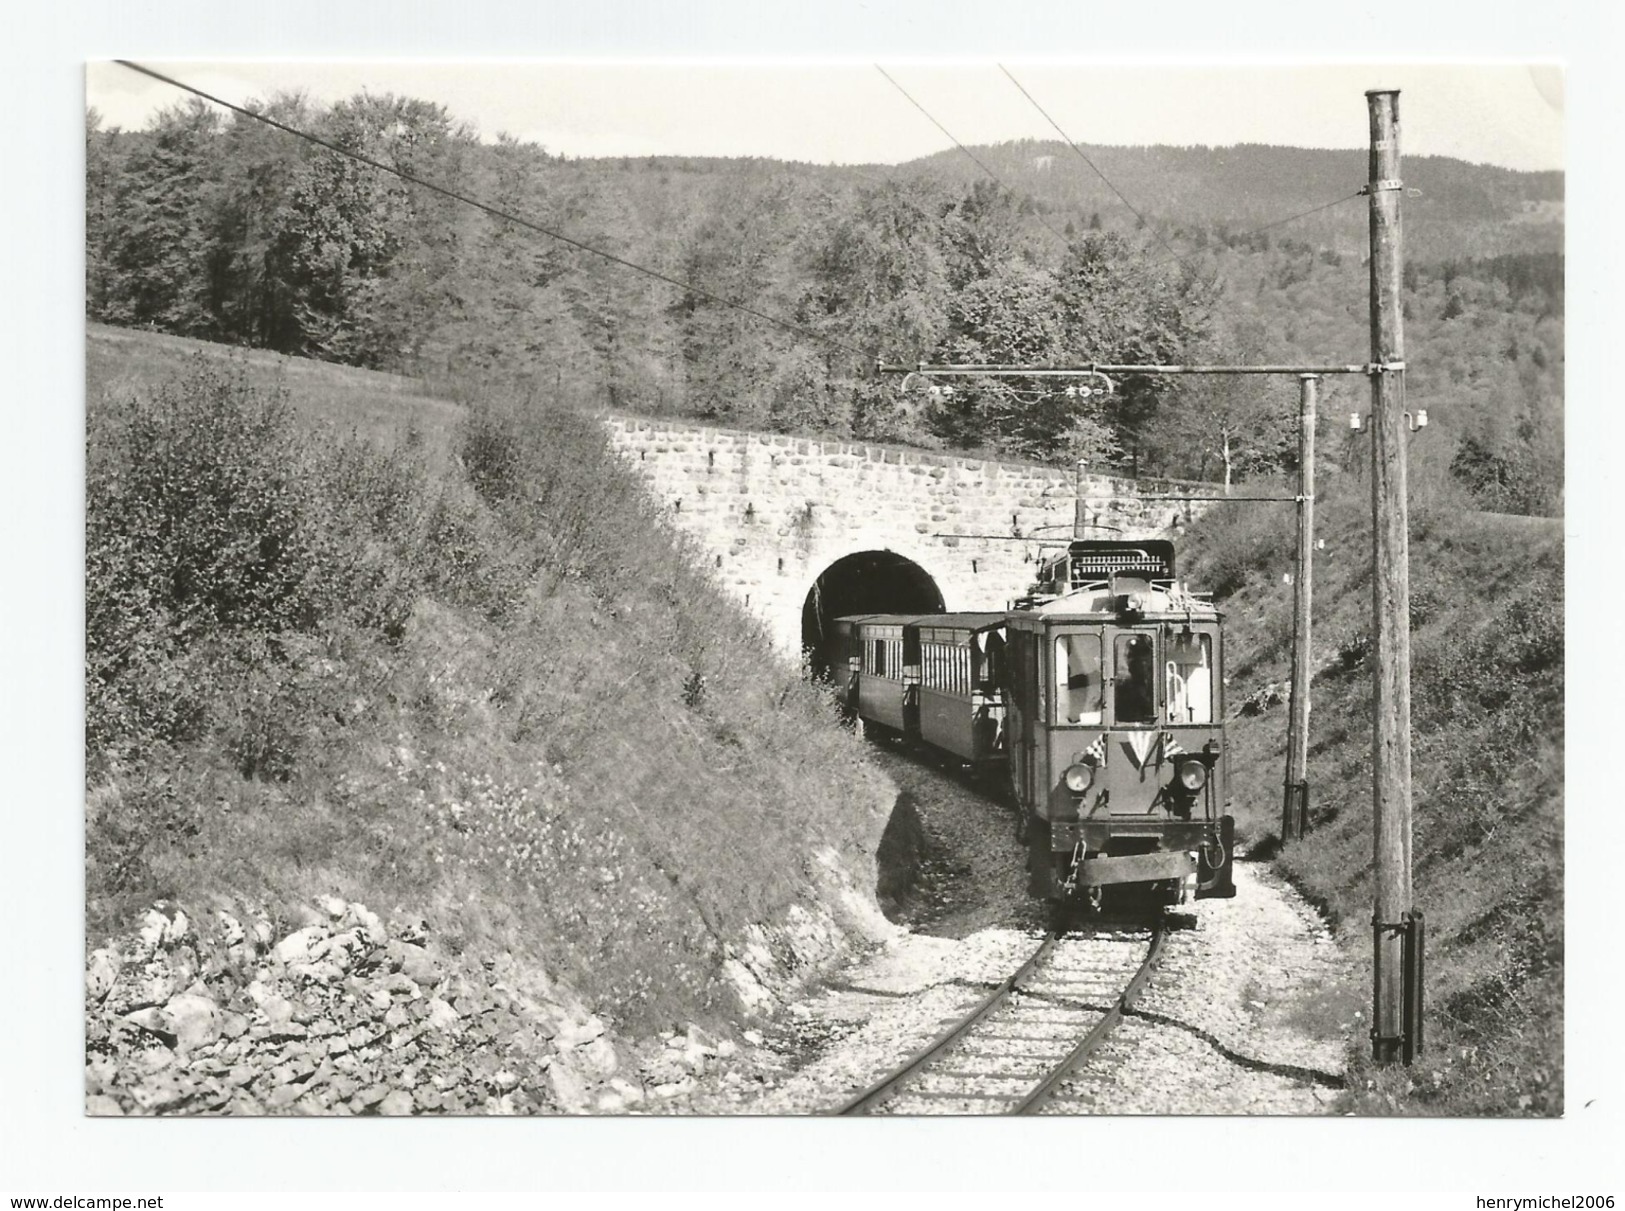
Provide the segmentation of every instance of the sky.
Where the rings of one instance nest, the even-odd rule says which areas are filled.
[[[504,132],[572,157],[667,154],[768,157],[824,163],[897,163],[952,146],[932,118],[966,145],[1060,136],[993,60],[960,63],[887,61],[882,66],[930,118],[869,62],[664,61],[308,62],[144,60],[147,66],[235,103],[295,89],[326,103],[364,91],[410,95],[440,103],[487,139]],[[1223,144],[1250,142],[1333,148],[1366,146],[1365,90],[1400,88],[1403,148],[1406,155],[1434,154],[1525,170],[1564,168],[1563,71],[1551,64],[1218,65],[1015,60],[1005,65],[1069,137],[1082,144]],[[88,63],[85,94],[107,123],[133,129],[185,94],[116,63]]]

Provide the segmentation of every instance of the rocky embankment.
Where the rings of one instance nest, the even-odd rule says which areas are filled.
[[[618,1112],[683,1092],[736,1045],[693,1026],[637,1049],[614,1042],[608,1023],[564,988],[506,955],[473,963],[448,960],[423,920],[386,922],[362,905],[333,897],[309,912],[307,923],[279,936],[268,915],[219,912],[195,919],[175,905],[161,904],[146,912],[136,932],[90,954],[86,978],[86,1093],[88,1114],[352,1114]]]

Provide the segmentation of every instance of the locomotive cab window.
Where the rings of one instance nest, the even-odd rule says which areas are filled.
[[[1169,723],[1211,723],[1213,717],[1212,704],[1213,686],[1212,641],[1210,635],[1189,632],[1169,635],[1165,650],[1167,657],[1164,669],[1167,716]]]
[[[1067,634],[1056,637],[1056,675],[1057,715],[1060,722],[1099,726],[1103,719],[1104,695],[1101,640],[1097,634]]]
[[[1153,636],[1146,633],[1125,633],[1116,636],[1114,650],[1114,716],[1117,723],[1155,723],[1157,719],[1156,698],[1156,669]]]

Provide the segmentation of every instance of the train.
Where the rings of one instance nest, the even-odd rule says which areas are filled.
[[[839,691],[845,710],[871,735],[920,744],[983,775],[1008,779],[1037,894],[1046,900],[1101,906],[1104,897],[1130,891],[1168,905],[1235,894],[1229,760],[1225,737],[1223,618],[1209,597],[1191,592],[1176,577],[1172,542],[1076,539],[1040,563],[1037,581],[1003,611],[917,615],[863,614],[833,620],[834,668],[846,672]]]

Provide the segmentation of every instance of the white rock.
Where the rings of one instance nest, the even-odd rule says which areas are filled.
[[[500,1093],[507,1093],[517,1088],[520,1082],[519,1075],[508,1069],[501,1069],[491,1079],[492,1086]]]
[[[220,910],[217,914],[222,940],[228,948],[240,946],[246,939],[246,934],[239,920],[229,913]]]
[[[211,998],[190,991],[171,998],[164,1008],[164,1015],[170,1022],[169,1032],[175,1035],[180,1049],[187,1051],[203,1045],[218,1037],[221,1027],[219,1008]]]
[[[347,922],[371,945],[383,945],[387,940],[387,932],[380,918],[360,903],[351,903],[348,908]]]
[[[573,1050],[573,1054],[585,1075],[592,1079],[603,1080],[613,1075],[619,1069],[619,1058],[608,1037],[601,1036]]]
[[[276,945],[274,953],[277,959],[286,964],[311,961],[311,948],[327,936],[327,930],[323,926],[312,925],[291,933]]]
[[[326,896],[318,898],[317,905],[331,918],[336,921],[342,919],[347,913],[349,906],[345,900],[337,896]]]
[[[602,1019],[593,1013],[580,1020],[567,1020],[563,1022],[554,1040],[556,1046],[562,1049],[578,1047],[590,1042],[604,1034],[606,1026]]]
[[[563,1110],[570,1113],[583,1113],[589,1106],[588,1082],[566,1055],[555,1055],[546,1060],[546,1070],[550,1087],[556,1101]]]
[[[268,1023],[273,1026],[284,1025],[292,1020],[294,1009],[292,1003],[281,997],[272,995],[266,998],[259,1003],[259,1008]]]
[[[152,908],[144,913],[137,931],[137,936],[144,952],[151,953],[160,945],[169,926],[169,919],[160,909]]]
[[[109,948],[102,948],[92,952],[87,963],[86,978],[86,990],[88,1001],[98,1003],[107,997],[117,979],[121,964],[118,952]]]
[[[459,1016],[457,1012],[448,1002],[438,997],[432,997],[428,1002],[429,1013],[428,1022],[430,1027],[434,1029],[445,1029],[459,1022]]]
[[[716,1037],[695,1023],[689,1023],[686,1029],[686,1039],[689,1048],[697,1049],[707,1055],[714,1056],[719,1055],[719,1041]]]
[[[736,958],[724,960],[722,972],[744,1011],[751,1012],[771,1006],[774,1000],[773,994],[769,991],[744,962]]]
[[[154,1005],[123,1015],[124,1020],[144,1029],[156,1033],[172,1033],[169,1022],[165,1017],[162,1010]]]

